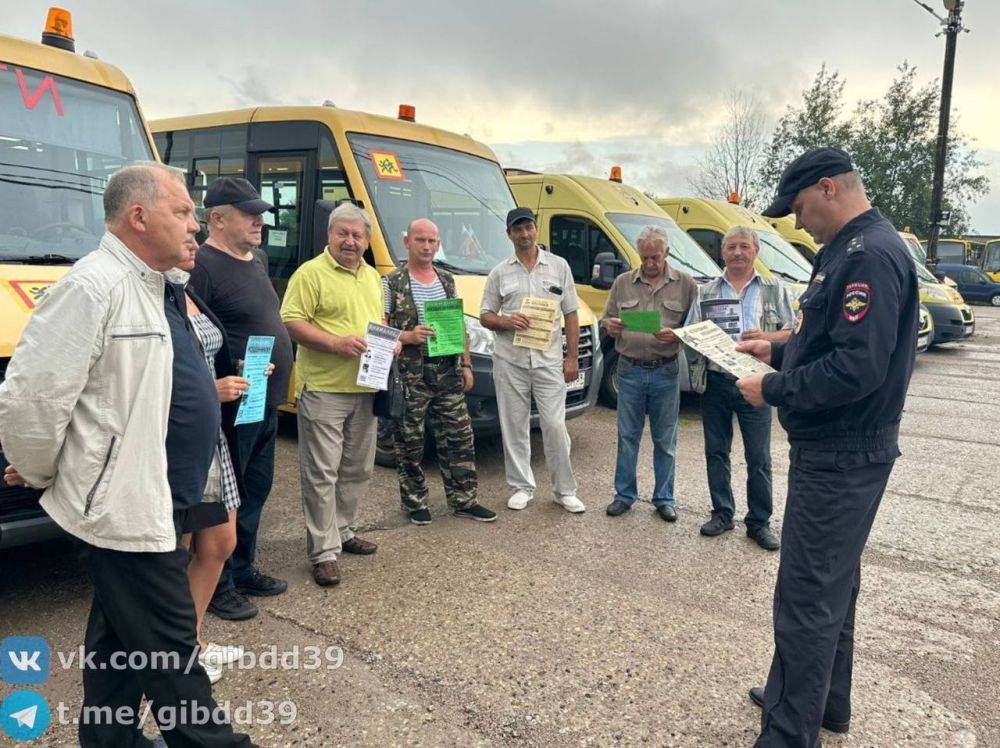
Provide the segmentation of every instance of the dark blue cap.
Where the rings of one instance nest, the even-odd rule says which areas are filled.
[[[814,185],[821,179],[835,176],[854,171],[854,167],[848,154],[839,148],[823,147],[808,150],[796,159],[786,168],[779,181],[777,195],[769,207],[761,214],[767,217],[776,218],[785,216],[792,212],[791,205],[800,191]]]
[[[534,222],[536,220],[534,214],[530,208],[520,207],[509,211],[507,215],[506,222],[508,232],[512,226],[518,222],[524,220],[530,220]]]
[[[258,192],[249,181],[243,178],[224,177],[214,180],[206,191],[203,203],[204,207],[208,208],[227,205],[231,205],[248,214],[259,215],[273,209],[272,205],[261,198]]]

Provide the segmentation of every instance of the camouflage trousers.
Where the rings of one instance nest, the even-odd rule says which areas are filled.
[[[404,379],[405,415],[395,426],[394,441],[402,507],[407,511],[416,511],[427,507],[428,490],[422,465],[425,441],[425,424],[430,423],[437,448],[437,456],[449,508],[453,510],[464,508],[477,503],[478,480],[476,471],[472,425],[466,404],[461,375],[453,366],[442,368],[435,363],[423,367],[423,376]]]

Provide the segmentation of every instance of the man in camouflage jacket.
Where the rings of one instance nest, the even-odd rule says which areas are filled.
[[[436,333],[425,323],[424,302],[456,297],[454,278],[431,263],[441,244],[437,228],[430,220],[420,219],[411,222],[404,240],[409,256],[408,262],[384,278],[386,323],[401,330],[402,351],[396,360],[407,406],[403,418],[395,424],[394,441],[402,506],[414,524],[427,524],[432,520],[427,505],[428,491],[422,466],[425,438],[425,424],[429,418],[438,448],[438,459],[449,508],[458,516],[488,522],[495,520],[495,513],[479,505],[472,425],[465,401],[465,392],[471,389],[473,381],[467,341],[463,354],[430,357],[426,341]]]

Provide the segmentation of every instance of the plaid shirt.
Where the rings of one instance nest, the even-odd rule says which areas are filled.
[[[228,511],[235,511],[241,504],[236,476],[227,442],[222,431],[220,429],[218,444],[218,454],[221,474],[223,503]],[[214,357],[220,349],[223,341],[222,334],[209,319],[206,315],[200,314],[190,317],[195,332],[201,345],[207,364],[215,379]]]

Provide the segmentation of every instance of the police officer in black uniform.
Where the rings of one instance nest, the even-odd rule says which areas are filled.
[[[860,584],[860,559],[895,460],[899,456],[898,431],[905,396],[914,363],[918,320],[918,289],[914,265],[895,229],[869,202],[848,154],[836,148],[810,149],[788,166],[779,183],[777,197],[763,215],[776,218],[794,212],[799,226],[825,246],[817,255],[810,283],[801,296],[794,333],[785,345],[751,340],[737,347],[771,364],[778,372],[741,378],[736,384],[751,405],[776,405],[791,446],[788,491],[782,531],[783,541],[773,606],[775,651],[765,689],[753,688],[749,696],[763,708],[761,732],[755,746],[818,747],[820,726],[840,733],[849,730],[855,606]]]

